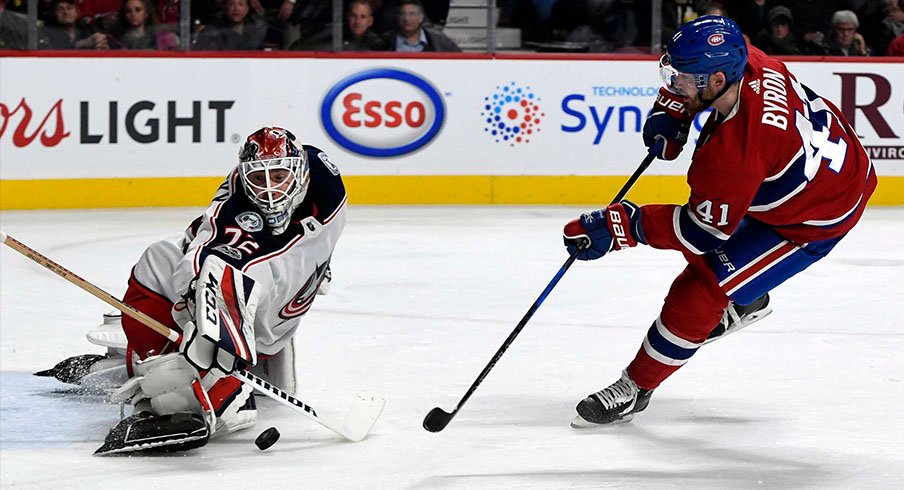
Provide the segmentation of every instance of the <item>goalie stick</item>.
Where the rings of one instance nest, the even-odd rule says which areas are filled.
[[[455,416],[503,355],[543,302],[576,259],[579,251],[575,251],[561,267],[540,295],[531,306],[515,328],[509,335],[455,407],[452,412],[447,412],[439,407],[433,408],[425,417],[422,424],[425,430],[432,432],[442,431]],[[648,154],[614,198],[611,204],[621,201],[640,176],[656,157],[652,154]]]
[[[353,442],[359,442],[367,436],[381,413],[386,401],[380,395],[363,393],[356,396],[345,418],[341,421],[319,415],[315,409],[306,403],[246,370],[238,370],[232,374],[265,395],[285,405],[300,414]],[[181,333],[171,329],[138,310],[128,305],[40,253],[0,230],[0,241],[16,251],[115,308],[175,343],[181,342]]]

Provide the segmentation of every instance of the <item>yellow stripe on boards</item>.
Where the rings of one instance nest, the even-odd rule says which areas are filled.
[[[433,176],[344,176],[351,204],[440,205],[444,204],[565,205],[584,205],[601,206],[608,203],[627,180],[628,176]],[[207,206],[224,177],[191,177],[187,178],[126,178],[90,179],[0,180],[0,210],[147,207]],[[688,190],[684,176],[645,175],[641,177],[626,197],[638,203],[682,203],[687,200]],[[883,176],[870,202],[871,206],[904,206],[904,176]]]

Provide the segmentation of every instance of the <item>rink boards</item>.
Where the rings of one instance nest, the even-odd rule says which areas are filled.
[[[607,202],[645,155],[639,131],[659,84],[655,58],[538,58],[519,56],[462,55],[428,59],[381,57],[308,57],[285,54],[210,57],[178,56],[32,56],[0,52],[0,209],[26,209],[204,205],[234,162],[243,137],[263,125],[281,125],[294,131],[302,142],[322,148],[343,172],[353,204],[568,204]],[[836,102],[849,119],[871,155],[880,176],[880,186],[870,204],[904,205],[904,63],[899,59],[788,61],[798,78],[820,94]],[[630,195],[639,202],[686,200],[685,176],[690,154],[687,150],[677,162],[656,162]],[[704,116],[699,116],[690,137],[697,138]]]

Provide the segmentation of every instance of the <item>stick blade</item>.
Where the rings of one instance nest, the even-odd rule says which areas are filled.
[[[342,423],[341,435],[352,442],[359,442],[367,437],[382,412],[385,405],[385,400],[382,396],[372,393],[360,393],[356,397],[345,418]]]
[[[427,414],[423,422],[424,429],[430,432],[438,432],[443,430],[448,424],[451,421],[453,414],[446,412],[439,407],[435,407]]]

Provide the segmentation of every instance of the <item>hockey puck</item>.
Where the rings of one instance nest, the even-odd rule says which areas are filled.
[[[255,440],[255,444],[261,451],[268,449],[276,443],[280,437],[279,431],[274,427],[270,427],[261,433]]]

